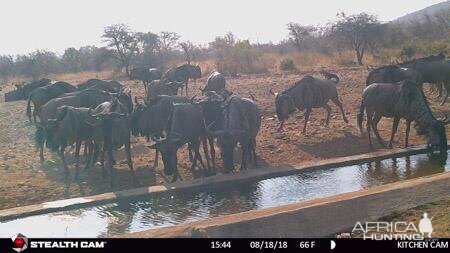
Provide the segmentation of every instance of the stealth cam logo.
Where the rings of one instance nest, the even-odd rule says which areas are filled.
[[[22,252],[26,249],[28,248],[28,238],[22,234],[19,233],[11,238],[13,242],[13,247],[12,249],[17,252]]]

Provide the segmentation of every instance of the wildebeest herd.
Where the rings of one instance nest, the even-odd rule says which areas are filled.
[[[110,182],[113,186],[114,150],[124,146],[128,165],[135,180],[130,141],[131,136],[142,136],[153,143],[147,147],[156,150],[154,167],[158,167],[159,153],[164,165],[164,175],[171,177],[172,182],[180,178],[177,168],[177,151],[187,144],[192,176],[197,177],[217,174],[215,146],[220,148],[223,165],[221,173],[233,172],[235,150],[239,143],[242,155],[239,170],[248,169],[250,164],[257,168],[256,139],[261,126],[261,114],[254,97],[240,97],[227,89],[225,76],[217,71],[211,73],[199,97],[188,97],[188,80],[201,78],[200,66],[185,64],[163,72],[154,68],[136,68],[131,70],[130,79],[143,81],[145,94],[138,94],[132,99],[131,91],[127,90],[117,81],[91,79],[75,86],[65,82],[43,79],[21,86],[5,95],[5,101],[28,99],[26,114],[36,127],[35,139],[41,161],[44,161],[44,146],[57,152],[63,162],[66,178],[70,172],[64,155],[69,145],[75,148],[75,166],[78,179],[80,151],[84,144],[85,169],[90,168],[99,160],[104,175],[109,168]],[[439,54],[394,65],[383,66],[369,72],[356,122],[361,132],[365,112],[367,119],[367,137],[372,148],[371,133],[372,129],[381,146],[385,146],[376,126],[382,117],[393,118],[392,134],[388,146],[391,147],[400,119],[405,119],[407,124],[405,145],[407,146],[411,122],[415,122],[418,134],[426,136],[430,147],[446,154],[447,148],[445,126],[448,122],[444,112],[442,118],[435,118],[422,89],[423,82],[433,84],[445,104],[450,88],[450,62],[443,54]],[[308,120],[313,108],[324,108],[327,113],[325,125],[329,124],[331,108],[328,104],[330,99],[339,109],[344,121],[348,122],[336,88],[341,79],[335,74],[322,70],[323,79],[306,75],[287,89],[278,93],[270,89],[270,93],[275,96],[275,112],[280,124],[277,131],[282,131],[284,123],[294,111],[305,111],[303,133],[305,133]],[[184,87],[186,96],[180,96]]]

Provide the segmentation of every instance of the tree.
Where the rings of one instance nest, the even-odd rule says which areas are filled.
[[[188,41],[184,42],[180,42],[179,45],[182,49],[185,55],[185,60],[186,60],[189,65],[192,59],[193,61],[194,55],[194,53],[195,47],[192,42]]]
[[[173,32],[162,31],[161,33],[160,31],[159,37],[161,49],[162,51],[167,52],[175,46],[180,37],[177,33]]]
[[[156,34],[151,32],[143,33],[140,32],[135,34],[139,44],[139,55],[138,59],[136,59],[140,65],[151,66],[156,66],[160,65],[157,58],[157,54],[160,50],[160,43],[159,36]]]
[[[289,32],[289,36],[292,41],[293,41],[295,46],[296,46],[297,50],[301,51],[304,47],[304,42],[312,37],[313,37],[313,33],[317,31],[317,28],[316,28],[312,26],[303,26],[297,23],[295,23],[291,22],[287,24],[287,28]]]
[[[381,38],[381,26],[376,16],[365,13],[362,13],[348,16],[344,13],[340,13],[337,15],[339,19],[332,27],[332,32],[336,37],[340,41],[350,46],[355,52],[357,60],[359,65],[363,65],[363,58],[366,50],[371,47],[374,48],[376,44]]]
[[[81,70],[82,70],[82,65],[80,51],[72,47],[66,49],[62,57],[62,62],[64,66],[66,71],[73,72],[77,72]]]
[[[132,30],[128,26],[124,24],[117,24],[105,27],[102,37],[107,44],[108,47],[115,50],[114,58],[120,63],[121,68],[125,68],[126,73],[129,77],[130,72],[129,71],[131,60],[138,52],[138,41]]]

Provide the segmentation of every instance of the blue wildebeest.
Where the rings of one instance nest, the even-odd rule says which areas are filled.
[[[211,110],[209,113],[214,113],[214,109],[219,116],[207,127],[208,135],[217,137],[221,149],[225,172],[229,172],[233,171],[234,165],[234,150],[238,142],[240,144],[242,151],[241,170],[244,170],[248,168],[247,161],[251,159],[255,167],[257,167],[256,145],[256,138],[261,126],[261,116],[259,108],[253,100],[239,97],[240,96],[232,95],[219,104],[212,99],[211,102],[203,105],[216,108]]]
[[[323,80],[317,79],[311,76],[306,76],[297,82],[291,87],[279,94],[272,91],[270,91],[275,97],[276,113],[280,124],[278,131],[282,130],[284,123],[289,117],[289,115],[297,110],[301,111],[306,110],[305,115],[305,121],[302,133],[306,134],[306,128],[312,108],[316,108],[323,107],[327,112],[326,125],[328,125],[331,113],[331,107],[326,103],[330,100],[338,106],[342,114],[344,120],[347,124],[348,122],[344,112],[341,101],[339,99],[336,87],[336,82],[329,80]]]
[[[201,70],[200,66],[196,65],[184,64],[183,65],[176,67],[172,68],[165,72],[161,79],[164,83],[171,82],[182,82],[185,86],[185,95],[188,96],[188,83],[189,79],[197,79],[201,77]]]
[[[169,119],[172,114],[174,103],[187,103],[190,101],[187,97],[177,96],[160,95],[155,97],[155,99],[151,101],[153,103],[139,103],[135,96],[135,103],[136,105],[131,116],[131,129],[134,136],[144,136],[148,140],[152,139],[153,140],[161,138],[166,135],[169,130]],[[156,149],[154,164],[155,169],[158,164],[158,152]]]
[[[213,71],[210,75],[207,80],[207,83],[204,89],[201,89],[203,95],[205,92],[212,91],[218,91],[226,88],[226,83],[225,78],[223,74],[216,71]]]
[[[76,178],[78,178],[79,172],[79,159],[80,149],[82,142],[94,143],[96,145],[102,145],[103,141],[103,134],[100,127],[96,126],[97,120],[93,117],[89,115],[89,108],[77,108],[64,105],[65,106],[58,107],[54,119],[48,119],[46,141],[48,147],[54,151],[56,151],[62,160],[66,177],[69,175],[69,171],[65,156],[65,151],[66,147],[75,144],[76,172]],[[85,169],[89,168],[91,161],[93,155],[89,155],[86,164]],[[90,153],[92,153],[92,147]]]
[[[126,155],[127,162],[133,177],[134,183],[137,183],[137,181],[133,167],[131,152],[131,145],[130,141],[131,133],[131,126],[130,117],[133,107],[130,107],[123,103],[117,98],[113,98],[112,101],[103,102],[94,109],[89,111],[89,114],[98,120],[98,126],[100,126],[103,134],[103,150],[107,155],[108,166],[110,174],[110,185],[113,186],[114,179],[113,170],[114,159],[113,154],[113,150],[124,146]],[[98,153],[98,145],[95,153]]]
[[[106,101],[112,101],[113,97],[117,97],[123,104],[132,109],[128,112],[131,113],[133,107],[133,103],[130,94],[122,92],[116,93],[110,93],[98,90],[89,90],[89,89],[81,92],[77,92],[72,95],[68,96],[60,97],[52,99],[42,106],[40,110],[37,115],[38,115],[39,122],[36,122],[37,130],[36,129],[35,140],[38,148],[40,152],[40,157],[41,161],[44,161],[43,148],[46,138],[47,132],[47,128],[48,120],[56,118],[57,108],[66,105],[76,107],[84,107],[88,108],[95,107],[100,104]]]
[[[408,139],[410,128],[410,122],[415,121],[417,125],[418,133],[427,136],[429,145],[433,147],[437,147],[441,152],[446,152],[447,148],[447,142],[445,130],[445,119],[441,120],[437,119],[433,116],[432,112],[428,105],[425,97],[419,85],[410,81],[406,80],[399,83],[374,83],[365,88],[363,94],[359,112],[357,118],[358,127],[362,133],[362,125],[365,110],[367,117],[367,129],[370,147],[372,147],[372,143],[370,133],[372,128],[381,146],[385,145],[378,132],[377,125],[382,117],[394,118],[389,147],[392,147],[392,143],[401,117],[407,120],[407,124],[405,146],[408,146]]]
[[[134,68],[130,70],[130,80],[138,80],[142,81],[145,90],[147,89],[147,85],[152,82],[152,81],[161,79],[162,75],[162,73],[159,69],[155,68],[143,67],[137,67],[139,68]]]
[[[66,82],[62,82],[58,82],[41,87],[38,88],[33,91],[28,98],[27,108],[26,110],[26,114],[31,122],[36,121],[36,116],[39,111],[41,106],[42,106],[46,103],[51,99],[55,98],[61,95],[61,94],[73,92],[77,90],[76,87]],[[33,112],[33,121],[31,118],[31,101],[34,107]]]
[[[370,71],[370,72],[366,80],[366,87],[373,83],[394,83],[406,80],[409,80],[413,82],[419,83],[421,79],[420,74],[412,68],[408,68],[402,67],[395,65],[387,65]]]
[[[42,87],[51,84],[51,80],[49,79],[44,78],[42,79],[33,81],[24,85],[16,85],[16,89],[7,93],[5,93],[5,102],[15,101],[28,99],[28,98],[31,93],[31,92],[40,87]]]
[[[190,168],[194,178],[197,177],[197,173],[195,169],[198,160],[199,161],[204,170],[201,174],[206,175],[207,171],[210,167],[210,163],[207,146],[206,139],[207,136],[202,107],[198,104],[186,103],[173,104],[173,108],[168,125],[168,131],[166,135],[155,139],[156,143],[149,147],[161,152],[164,165],[164,173],[167,175],[172,175],[172,183],[180,177],[177,168],[177,152],[179,148],[187,143],[194,152],[191,168]],[[203,149],[207,163],[207,168],[204,164],[199,150],[200,148],[200,144],[203,144]]]

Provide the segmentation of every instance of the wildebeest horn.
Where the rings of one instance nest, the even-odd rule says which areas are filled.
[[[250,92],[249,93],[250,98],[254,101],[257,101],[255,96]]]
[[[279,95],[278,94],[278,93],[273,92],[272,88],[269,90],[270,94],[271,94],[275,96]]]

